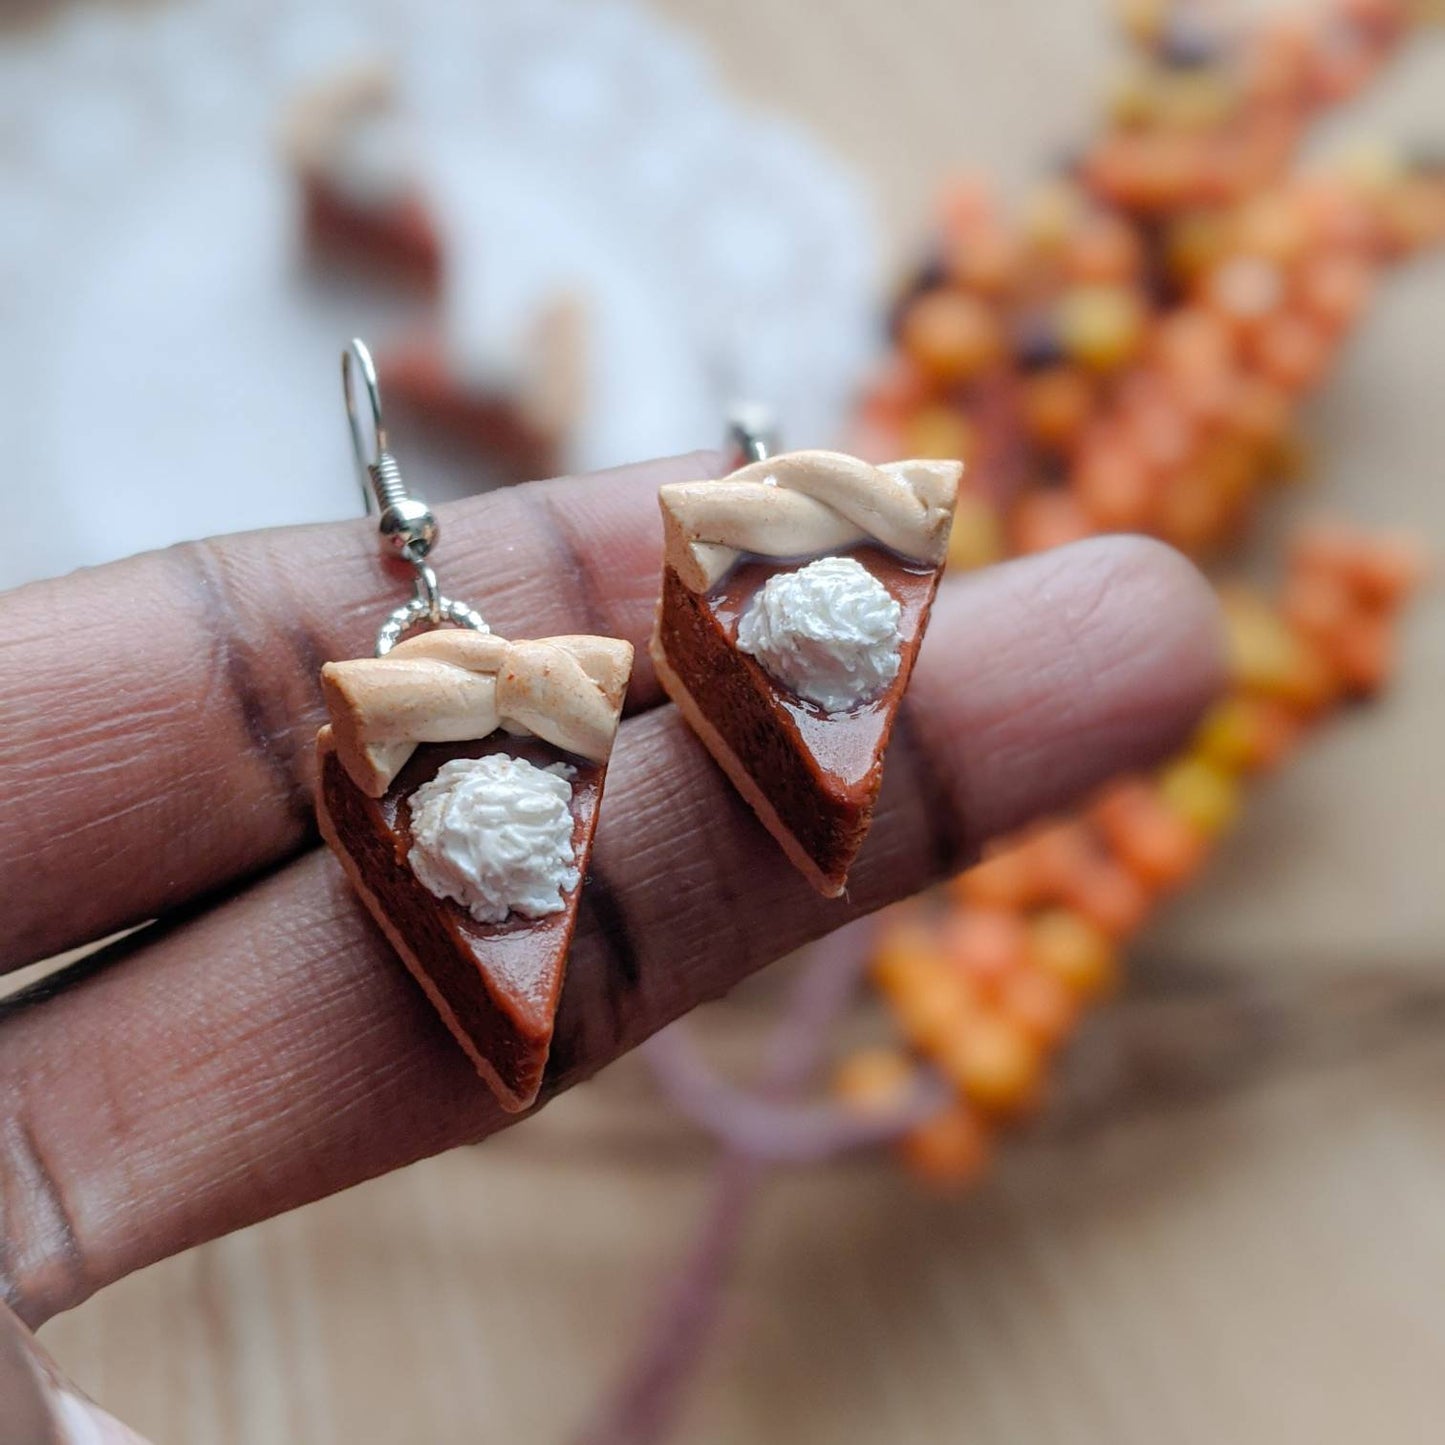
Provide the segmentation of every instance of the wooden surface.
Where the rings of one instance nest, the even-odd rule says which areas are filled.
[[[1437,594],[1420,607],[1408,632],[1398,692],[1383,706],[1345,721],[1259,797],[1207,880],[1150,933],[1133,971],[1138,989],[1078,1060],[1081,1079],[1094,1072],[1098,1110],[1052,1137],[1015,1145],[986,1185],[962,1202],[924,1199],[886,1161],[862,1161],[779,1179],[761,1200],[719,1336],[679,1437],[694,1442],[1330,1442],[1438,1440],[1445,1324],[1445,1064],[1442,854],[1445,611]],[[110,1408],[168,1445],[565,1440],[620,1367],[658,1288],[694,1231],[707,1192],[707,1149],[660,1108],[638,1063],[627,1060],[522,1129],[236,1236],[124,1282],[43,1332],[50,1347]],[[1098,0],[1028,6],[919,0],[666,0],[666,8],[710,38],[741,89],[814,125],[857,165],[883,201],[896,256],[922,233],[932,183],[949,164],[978,164],[1022,181],[1085,123],[1109,48]],[[1313,418],[1322,464],[1315,494],[1368,520],[1416,525],[1444,547],[1445,257],[1395,279]],[[1445,52],[1423,43],[1359,117],[1440,140]],[[742,1054],[770,1009],[777,980],[763,979],[707,1016],[712,1038]],[[1137,1040],[1177,1040],[1163,1091],[1141,1092],[1122,1063]]]

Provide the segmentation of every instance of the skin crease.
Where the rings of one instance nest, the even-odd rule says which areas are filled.
[[[32,1326],[126,1273],[178,1250],[509,1124],[353,899],[330,855],[309,848],[310,743],[319,718],[315,670],[326,656],[358,653],[398,594],[363,524],[259,534],[206,545],[201,564],[171,550],[0,597],[8,714],[0,745],[0,884],[10,965],[155,913],[167,917],[50,988],[0,1007],[0,1295]],[[1181,741],[1223,678],[1214,596],[1186,561],[1153,541],[1107,537],[945,582],[894,741],[877,818],[844,900],[822,900],[793,874],[658,691],[644,662],[661,546],[656,485],[713,471],[718,459],[696,456],[586,480],[532,485],[444,509],[443,579],[504,634],[596,630],[632,640],[641,660],[611,768],[548,1076],[548,1096],[583,1079],[663,1025],[781,954],[962,866],[987,837],[1063,806],[1110,774],[1160,758]],[[201,624],[208,588],[224,598]],[[115,658],[134,659],[118,681]]]

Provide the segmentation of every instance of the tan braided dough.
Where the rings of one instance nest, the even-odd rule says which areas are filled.
[[[942,564],[963,465],[956,461],[914,459],[875,465],[841,453],[809,449],[750,464],[722,479],[663,485],[658,493],[664,520],[666,561],[693,592],[706,592],[745,553],[778,558],[807,557],[871,540],[915,562]]]
[[[387,68],[373,63],[361,64],[314,88],[298,101],[287,118],[283,139],[290,161],[302,175],[324,178],[330,175],[339,153],[343,150],[348,129],[371,118],[385,115],[395,107],[395,85]]]
[[[619,639],[580,635],[511,642],[491,634],[458,629],[426,632],[399,643],[387,656],[326,663],[320,676],[337,754],[351,779],[369,796],[381,796],[419,744],[478,740],[501,728],[516,734],[531,734],[593,762],[605,762],[613,746],[633,659],[632,645]]]

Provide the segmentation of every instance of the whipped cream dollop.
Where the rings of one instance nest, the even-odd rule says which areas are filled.
[[[418,880],[437,897],[455,900],[481,923],[500,923],[514,912],[533,919],[563,911],[565,895],[581,881],[573,849],[572,770],[561,763],[543,769],[524,760],[498,753],[475,759],[454,759],[442,765],[433,779],[415,790],[411,799],[412,845],[407,858]]]
[[[900,669],[900,604],[867,568],[851,557],[829,557],[816,560],[795,571],[775,573],[755,595],[739,622],[737,646],[754,657],[771,676],[804,698],[830,711],[841,711],[873,698],[891,683]]]

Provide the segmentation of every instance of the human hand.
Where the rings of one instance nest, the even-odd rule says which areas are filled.
[[[369,921],[311,826],[312,742],[321,717],[316,675],[323,660],[361,653],[399,585],[375,558],[373,524],[257,532],[150,554],[0,596],[6,711],[0,738],[0,970],[11,969],[150,919],[160,920],[0,1006],[0,1296],[32,1327],[125,1274],[182,1249],[511,1124]],[[587,631],[627,637],[639,648],[628,717],[619,734],[553,1045],[546,1096],[579,1082],[671,1020],[795,947],[963,867],[986,838],[1061,807],[1111,774],[1150,762],[1181,741],[1222,678],[1213,594],[1186,561],[1156,542],[1098,539],[945,582],[893,742],[881,802],[845,900],[822,900],[794,873],[659,692],[645,655],[660,571],[659,483],[719,472],[721,459],[707,456],[510,489],[443,508],[449,583],[505,636]]]

